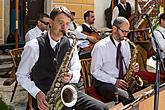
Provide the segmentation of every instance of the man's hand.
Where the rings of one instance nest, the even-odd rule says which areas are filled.
[[[139,63],[135,63],[134,65],[133,63],[133,68],[134,72],[139,72]]]
[[[41,91],[39,92],[38,92],[36,96],[38,108],[41,110],[48,110],[48,103],[47,103],[45,94]]]
[[[128,86],[128,83],[121,79],[117,79],[116,84],[115,85],[119,88],[124,89],[122,90],[127,90]]]
[[[63,73],[62,72],[61,78],[63,83],[67,83],[71,81],[69,80],[71,80],[73,76],[70,70],[67,71]]]

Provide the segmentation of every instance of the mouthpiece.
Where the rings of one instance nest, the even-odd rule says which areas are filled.
[[[65,30],[61,30],[61,32],[64,34],[62,35],[66,35],[66,31]]]
[[[68,38],[75,39],[77,38],[73,31],[67,31],[65,34]]]

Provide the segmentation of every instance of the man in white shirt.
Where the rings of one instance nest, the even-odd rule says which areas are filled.
[[[33,39],[41,36],[46,33],[49,27],[49,15],[45,14],[47,13],[42,13],[40,14],[39,15],[37,20],[37,24],[35,28],[33,28],[26,33],[25,38],[25,42],[27,42]]]
[[[124,0],[120,0],[118,5],[114,7],[113,11],[112,16],[111,24],[113,24],[114,19],[119,16],[122,16],[128,19],[129,19],[130,16],[134,13],[135,13],[135,0],[126,0],[128,1]],[[141,9],[138,3],[137,6],[138,9],[137,9],[139,13],[141,13]]]
[[[95,43],[95,38],[94,40],[93,36],[87,35],[81,32],[83,31],[82,27],[78,25],[78,24],[74,22],[75,14],[75,12],[71,11],[73,18],[73,19],[69,25],[69,30],[71,30],[77,37],[79,39],[77,44],[78,48],[78,50],[82,50],[80,49],[85,48],[89,46],[90,42],[90,41],[94,41]],[[81,54],[79,54],[80,56],[80,60],[81,58]],[[88,50],[87,52],[89,52]]]
[[[99,35],[97,33],[96,27],[95,29],[92,25],[94,24],[95,18],[94,11],[90,10],[89,10],[85,12],[84,15],[84,23],[80,26],[78,26],[76,30],[83,33],[87,35],[85,39],[85,36],[84,39],[81,40],[84,41],[84,42],[80,44],[81,48],[80,53],[79,51],[80,59],[87,58],[91,57],[91,51],[93,48],[94,44],[100,40]]]
[[[165,13],[162,13],[159,18],[159,25],[155,31],[154,32],[154,33],[156,40],[160,47],[162,56],[164,60],[163,64],[164,63],[165,66]],[[153,47],[156,52],[156,47],[155,46],[153,37],[152,36]]]
[[[96,43],[92,51],[91,56],[92,54],[91,69],[91,73],[93,77],[94,81],[94,86],[99,93],[104,97],[110,100],[116,100],[115,93],[118,87],[119,101],[120,103],[121,101],[124,105],[129,103],[133,101],[134,99],[132,95],[127,93],[128,84],[127,82],[123,80],[124,75],[126,72],[126,66],[128,69],[128,64],[129,66],[131,56],[130,47],[127,41],[124,40],[124,37],[127,37],[127,35],[129,32],[129,27],[130,27],[129,23],[127,19],[123,17],[117,17],[114,21],[112,28],[112,35],[103,39]],[[120,43],[121,49],[121,54],[122,62],[119,62],[118,59],[119,57],[117,51],[119,45]],[[132,67],[135,72],[139,71],[139,66],[140,65],[136,64]],[[121,72],[120,74],[120,70],[122,70]],[[121,67],[122,65],[122,69]]]
[[[80,71],[81,67],[80,63],[76,46],[72,49],[74,49],[71,59],[71,60],[67,59],[69,64],[70,65],[64,68],[67,65],[63,65],[60,69],[62,63],[64,62],[65,53],[71,48],[71,46],[69,38],[66,33],[68,29],[68,27],[72,17],[70,12],[66,7],[60,6],[59,7],[55,7],[52,11],[51,10],[49,23],[50,27],[50,31],[41,37],[39,37],[28,42],[26,44],[24,48],[19,66],[17,71],[16,74],[18,82],[24,88],[33,96],[32,99],[32,105],[35,110],[48,110],[50,103],[49,105],[46,99],[47,93],[49,91],[52,84],[55,79],[55,77],[60,77],[55,81],[59,84],[60,82],[60,90],[58,90],[58,93],[61,93],[62,85],[65,84],[63,85],[70,83],[78,83],[78,82],[80,78]],[[81,110],[108,110],[107,106],[103,103],[88,96],[82,92],[78,91],[77,90],[78,97],[77,95],[77,100],[76,104],[72,107],[71,108],[78,110],[81,108]],[[52,85],[56,87],[49,93],[51,93],[54,89],[58,89],[58,85]],[[60,94],[54,93],[57,97],[60,97]],[[56,106],[57,102],[56,101],[58,100],[55,100],[54,106]],[[70,109],[66,107],[64,110]],[[53,93],[50,95],[52,96],[54,94]],[[69,57],[68,55],[67,58]]]
[[[75,20],[75,12],[71,11],[72,16],[73,18],[70,24],[69,25],[69,30],[73,31],[76,30],[76,29],[78,25],[79,24],[75,23],[74,18]]]

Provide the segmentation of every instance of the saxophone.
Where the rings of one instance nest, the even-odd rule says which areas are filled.
[[[47,95],[46,95],[49,107],[49,110],[60,110],[63,106],[63,104],[68,107],[70,107],[74,106],[77,101],[77,92],[75,88],[71,85],[66,85],[62,82],[61,78],[61,74],[67,71],[73,54],[74,50],[75,47],[78,40],[77,39],[74,34],[70,34],[70,35],[66,33],[66,34],[69,38],[73,39],[73,41],[70,47],[66,53],[64,57],[63,61],[60,67],[52,84],[50,89],[47,93]]]
[[[127,69],[126,74],[124,77],[124,79],[128,84],[128,92],[132,93],[136,92],[135,91],[138,87],[142,87],[143,85],[143,80],[139,76],[134,74],[133,71],[133,66],[136,62],[137,56],[138,51],[137,48],[133,42],[132,42],[127,38],[124,39],[130,44],[131,47],[132,45],[133,49],[134,50],[132,50],[130,63]]]

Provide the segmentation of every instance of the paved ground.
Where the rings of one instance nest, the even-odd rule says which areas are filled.
[[[26,108],[28,97],[26,96],[28,96],[26,91],[19,85],[17,87],[14,97],[12,102],[10,102],[10,99],[12,95],[12,91],[14,87],[15,83],[14,83],[10,86],[4,86],[3,83],[7,78],[0,78],[0,97],[11,109],[12,110],[26,110]],[[79,85],[76,86],[79,86],[80,90],[84,91],[83,90],[83,87],[81,82]],[[0,109],[1,110],[1,106]]]
[[[14,83],[10,86],[3,86],[4,79],[5,80],[7,79],[5,78],[0,78],[0,97],[6,104],[12,108],[12,110],[26,110],[27,98],[27,92],[20,86],[18,86],[16,91],[12,102],[10,102],[11,94],[12,96],[12,91],[14,87],[15,83]]]

